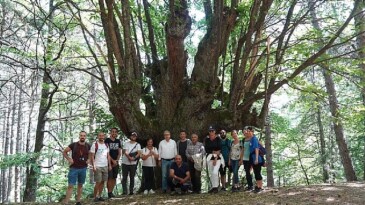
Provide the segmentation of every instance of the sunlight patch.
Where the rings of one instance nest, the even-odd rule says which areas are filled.
[[[326,191],[339,191],[343,190],[336,187],[324,187],[326,188],[322,188],[321,190]]]
[[[303,192],[290,192],[286,195],[291,196],[298,195],[302,193]]]
[[[182,199],[175,199],[173,200],[168,200],[164,201],[165,204],[172,203],[176,203],[180,201],[182,201]]]
[[[330,197],[326,199],[326,202],[332,202],[336,201],[336,199],[332,197]]]
[[[361,183],[349,183],[345,184],[346,186],[351,187],[355,187],[360,188],[361,187],[365,187],[365,184]]]

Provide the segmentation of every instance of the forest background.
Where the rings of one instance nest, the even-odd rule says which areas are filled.
[[[138,131],[142,145],[147,137],[153,137],[156,145],[162,138],[162,131],[168,129],[172,131],[173,138],[177,140],[179,129],[186,129],[188,133],[197,132],[203,141],[209,124],[228,131],[250,125],[257,127],[257,134],[266,145],[268,166],[264,171],[265,185],[269,187],[291,186],[365,180],[365,52],[365,27],[364,0],[333,1],[325,0],[171,0],[167,1],[151,0],[91,1],[53,0],[0,0],[0,192],[0,203],[33,201],[46,202],[60,201],[65,192],[68,166],[61,153],[68,144],[78,139],[78,134],[82,129],[88,132],[89,141],[94,141],[97,131],[107,132],[113,126],[121,128],[120,137],[125,140],[130,131]],[[86,192],[91,194],[92,184],[87,184]]]

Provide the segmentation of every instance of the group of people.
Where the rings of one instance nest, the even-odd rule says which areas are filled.
[[[221,130],[219,135],[211,125],[208,129],[209,133],[202,143],[196,133],[190,134],[192,138],[188,139],[186,130],[181,130],[177,142],[171,138],[171,133],[167,130],[163,132],[164,138],[159,144],[158,148],[154,146],[152,138],[147,139],[146,146],[142,149],[137,140],[137,132],[132,132],[128,141],[122,146],[121,140],[117,138],[119,129],[113,127],[110,131],[110,137],[105,140],[105,133],[99,132],[97,141],[90,145],[86,141],[86,132],[81,131],[79,135],[79,141],[72,143],[63,151],[63,155],[70,164],[65,202],[68,203],[72,193],[73,187],[77,184],[76,204],[79,205],[82,192],[82,187],[85,182],[87,167],[92,167],[95,182],[94,193],[94,202],[106,200],[101,197],[105,182],[107,182],[108,198],[114,197],[113,191],[119,171],[119,162],[122,157],[122,181],[123,195],[134,195],[134,180],[138,162],[142,160],[143,182],[143,194],[154,194],[155,174],[155,166],[160,166],[162,174],[162,192],[171,194],[188,192],[201,193],[201,172],[204,166],[208,171],[210,189],[207,193],[217,193],[221,181],[221,190],[226,191],[226,172],[233,173],[232,192],[237,192],[240,188],[238,170],[242,164],[246,173],[247,186],[246,191],[260,192],[262,188],[261,168],[265,160],[259,153],[259,140],[254,134],[254,127],[243,128],[244,140],[239,140],[237,130],[231,130],[232,140],[228,139],[225,130]],[[252,168],[257,182],[254,188],[251,173]],[[126,187],[129,176],[129,189]],[[72,150],[72,155],[67,154]]]

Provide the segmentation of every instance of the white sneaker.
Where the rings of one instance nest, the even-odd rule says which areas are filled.
[[[148,194],[148,190],[145,190],[144,193],[144,195],[147,195]]]
[[[149,194],[155,194],[155,192],[151,189],[149,192]]]

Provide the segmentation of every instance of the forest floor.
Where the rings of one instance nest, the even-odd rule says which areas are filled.
[[[95,203],[90,200],[84,201],[83,204],[126,204],[130,205],[145,204],[185,204],[189,205],[200,204],[204,205],[207,204],[255,204],[259,205],[264,204],[273,204],[277,205],[288,204],[339,204],[343,205],[348,204],[365,204],[365,183],[346,183],[342,184],[329,184],[291,187],[271,188],[266,188],[258,194],[250,192],[237,192],[233,193],[229,191],[224,192],[222,191],[216,194],[210,194],[206,193],[200,194],[176,195],[172,196],[168,194],[162,194],[158,193],[151,195],[138,194],[131,196],[118,196],[115,198],[102,202]]]

